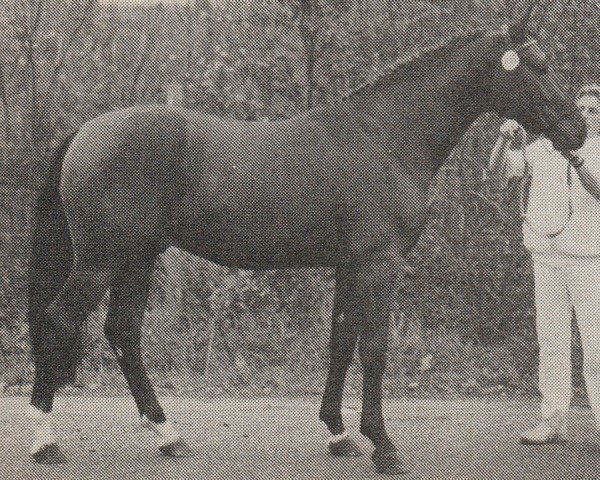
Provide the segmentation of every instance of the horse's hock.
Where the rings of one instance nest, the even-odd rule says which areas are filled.
[[[3,273],[0,289],[0,315],[9,317],[9,321],[15,321],[15,317],[24,318],[26,307],[25,293],[26,289],[26,278],[29,260],[30,229],[32,213],[32,204],[35,197],[35,192],[25,188],[20,188],[9,185],[0,185],[0,267]]]

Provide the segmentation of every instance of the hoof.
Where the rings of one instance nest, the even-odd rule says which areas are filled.
[[[336,442],[332,440],[328,446],[328,450],[331,455],[337,457],[354,457],[361,456],[362,452],[356,443],[351,437],[346,437]]]
[[[162,454],[168,457],[177,458],[184,458],[193,456],[194,452],[184,440],[179,439],[174,442],[164,445],[160,446],[159,449]]]
[[[390,450],[381,452],[376,449],[373,454],[372,457],[377,472],[388,475],[398,475],[408,473],[408,470],[404,466],[402,462],[398,456],[396,451]]]
[[[44,446],[36,452],[32,454],[32,458],[35,463],[42,464],[62,464],[68,462],[66,457],[60,448],[57,443],[52,443]]]

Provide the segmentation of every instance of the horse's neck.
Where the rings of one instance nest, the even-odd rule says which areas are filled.
[[[469,77],[469,72],[465,71],[453,76],[444,72],[433,72],[429,70],[426,75],[420,75],[416,71],[414,77],[401,79],[397,82],[367,90],[350,99],[353,122],[370,125],[374,128],[367,129],[369,134],[378,135],[398,161],[410,167],[427,179],[432,178],[473,121],[482,113],[482,109],[472,100],[479,96],[476,91],[477,79]],[[427,68],[426,64],[418,68]]]

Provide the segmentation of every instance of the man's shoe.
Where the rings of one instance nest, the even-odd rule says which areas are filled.
[[[527,445],[540,445],[554,443],[562,443],[566,441],[566,419],[564,414],[558,414],[548,419],[542,420],[538,425],[522,434],[520,438],[521,443]]]

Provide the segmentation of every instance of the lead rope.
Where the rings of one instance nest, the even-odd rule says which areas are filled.
[[[519,204],[521,217],[524,223],[527,223],[531,230],[538,235],[550,238],[556,237],[563,232],[572,218],[573,208],[571,195],[572,181],[571,165],[568,161],[567,172],[568,202],[568,213],[567,218],[561,227],[556,231],[548,234],[537,231],[531,222],[528,221],[526,213],[530,186],[532,179],[531,167],[527,157],[525,136],[521,148],[521,150],[525,166],[525,171],[520,183],[520,199]]]

